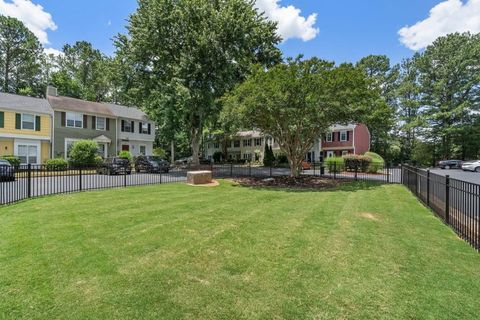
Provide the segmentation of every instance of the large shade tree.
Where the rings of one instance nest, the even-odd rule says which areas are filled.
[[[267,70],[260,68],[246,81],[237,87],[224,98],[225,107],[222,117],[237,119],[246,127],[259,129],[265,134],[273,136],[278,142],[282,152],[287,156],[291,170],[291,174],[294,178],[299,175],[302,160],[316,142],[332,125],[340,123],[359,122],[363,121],[372,105],[379,97],[379,92],[371,88],[371,82],[361,70],[349,64],[343,64],[337,67],[333,63],[315,58],[308,60],[302,60],[298,58],[276,66]]]
[[[29,30],[25,26],[22,22],[15,18],[0,15],[0,86],[2,91],[13,93],[23,93],[33,95],[40,95],[41,87],[41,71],[40,64],[43,53],[43,48],[34,34]]]
[[[267,67],[279,61],[281,56],[276,46],[281,41],[276,32],[276,26],[254,8],[254,0],[225,0],[221,1],[203,0],[140,0],[137,11],[131,15],[127,28],[128,36],[117,42],[118,50],[124,55],[135,78],[134,87],[129,88],[129,95],[136,98],[136,104],[149,109],[151,114],[167,117],[160,121],[166,129],[176,131],[181,128],[189,134],[194,163],[198,163],[199,150],[203,131],[206,122],[219,115],[219,105],[215,101],[250,73],[252,65],[257,63]],[[176,132],[166,132],[173,137]],[[167,121],[175,125],[169,126]]]

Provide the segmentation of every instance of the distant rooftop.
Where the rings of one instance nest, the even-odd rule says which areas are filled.
[[[115,116],[122,118],[124,118],[136,120],[149,121],[149,119],[146,113],[135,107],[129,107],[115,104],[105,103],[104,104],[106,105],[110,108]]]
[[[47,99],[54,110],[61,110],[68,111],[79,112],[96,115],[101,115],[109,117],[116,117],[113,113],[108,107],[108,106],[102,103],[87,101],[68,97],[48,95]]]
[[[50,105],[46,99],[35,98],[13,94],[3,93],[0,92],[0,108],[15,111],[20,111],[37,113],[44,114],[52,114],[53,111]]]

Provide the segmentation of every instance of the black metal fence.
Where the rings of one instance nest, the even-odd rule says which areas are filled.
[[[475,249],[480,250],[480,185],[451,178],[448,176],[442,176],[432,173],[428,170],[424,170],[409,166],[403,166],[402,175],[402,183],[427,206],[431,208],[439,218],[452,228],[459,236],[471,244]]]
[[[193,170],[208,170],[212,171],[214,178],[256,177],[263,178],[286,176],[290,175],[290,169],[286,167],[270,167],[235,164],[217,164],[194,166],[181,166],[170,168],[169,172],[136,172],[130,169],[119,172],[120,174],[107,174],[108,170],[100,170],[106,168],[93,168],[57,167],[49,165],[21,165],[14,172],[15,181],[11,181],[0,175],[0,205],[14,203],[24,199],[56,194],[78,192],[88,190],[168,183],[185,182],[187,177],[187,172]],[[337,168],[327,168],[321,163],[314,163],[302,170],[302,175],[319,176],[336,179],[369,180],[387,183],[401,183],[401,169],[387,166],[382,167],[375,173],[362,172],[357,168],[349,171],[337,170]]]

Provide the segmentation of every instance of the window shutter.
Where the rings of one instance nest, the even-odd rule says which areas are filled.
[[[87,115],[83,115],[83,128],[86,129],[87,129],[88,123],[87,124],[88,118],[88,116]]]
[[[350,141],[350,131],[347,131],[347,141]]]
[[[123,120],[121,120],[121,132],[124,132],[125,130],[125,121]]]
[[[142,122],[139,122],[139,133],[142,134]]]
[[[110,131],[110,119],[108,118],[106,118],[106,130],[109,131]]]
[[[130,132],[134,133],[135,129],[133,128],[135,128],[134,123],[134,121],[131,121],[131,131]]]
[[[341,141],[341,132],[338,132],[338,141]]]
[[[66,114],[65,112],[61,112],[61,126],[64,127],[66,126]]]
[[[0,128],[4,128],[4,112],[0,112]]]
[[[332,132],[331,137],[332,135],[332,139],[331,139],[333,143],[335,140],[335,132]]]
[[[96,127],[96,116],[92,116],[92,129],[94,129],[95,131]]]
[[[21,118],[22,118],[21,114],[17,113],[16,112],[16,116],[15,127],[16,129],[21,130],[21,120],[22,122]]]
[[[151,135],[151,125],[149,122],[148,127],[148,135]]]
[[[36,116],[35,119],[35,131],[41,131],[41,118],[40,116]]]

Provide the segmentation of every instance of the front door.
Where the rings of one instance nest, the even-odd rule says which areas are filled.
[[[335,156],[334,151],[327,151],[327,158],[330,158]]]

